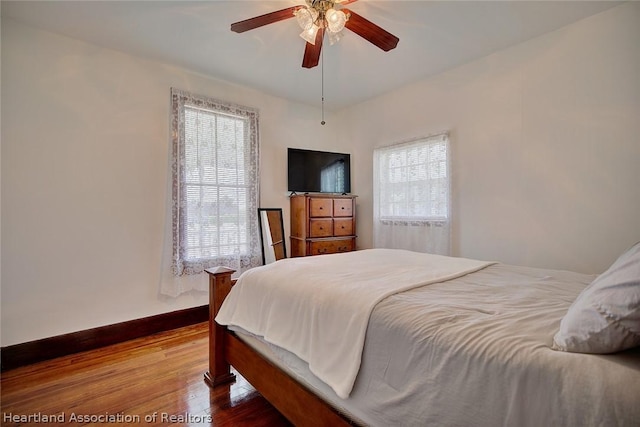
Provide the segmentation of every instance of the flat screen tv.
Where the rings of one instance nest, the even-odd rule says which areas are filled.
[[[288,191],[300,193],[336,193],[345,194],[351,192],[350,175],[350,154],[288,148]]]

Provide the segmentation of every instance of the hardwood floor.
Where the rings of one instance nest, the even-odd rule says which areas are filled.
[[[106,424],[139,425],[286,426],[291,425],[239,374],[235,383],[210,389],[202,380],[208,364],[207,322],[98,349],[3,372],[0,385],[1,426],[10,426],[43,424],[58,425],[102,425]]]

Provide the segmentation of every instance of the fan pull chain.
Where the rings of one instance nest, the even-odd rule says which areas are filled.
[[[321,112],[322,118],[321,125],[325,125],[324,114],[324,48],[321,52],[321,63],[322,61],[321,68]]]

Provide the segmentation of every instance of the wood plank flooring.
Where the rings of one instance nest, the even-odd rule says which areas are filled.
[[[45,424],[54,425],[173,425],[196,426],[206,425],[219,426],[289,426],[288,421],[260,395],[245,379],[238,375],[235,383],[210,389],[202,379],[208,365],[207,324],[202,323],[94,350],[15,369],[2,373],[0,388],[1,425],[8,426]]]

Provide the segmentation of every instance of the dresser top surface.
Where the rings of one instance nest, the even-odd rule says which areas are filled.
[[[291,195],[290,198],[302,197],[323,198],[329,198],[333,199],[340,198],[356,198],[357,196],[358,195],[348,194],[346,195],[344,194],[322,193],[309,193],[305,194],[299,194]]]

